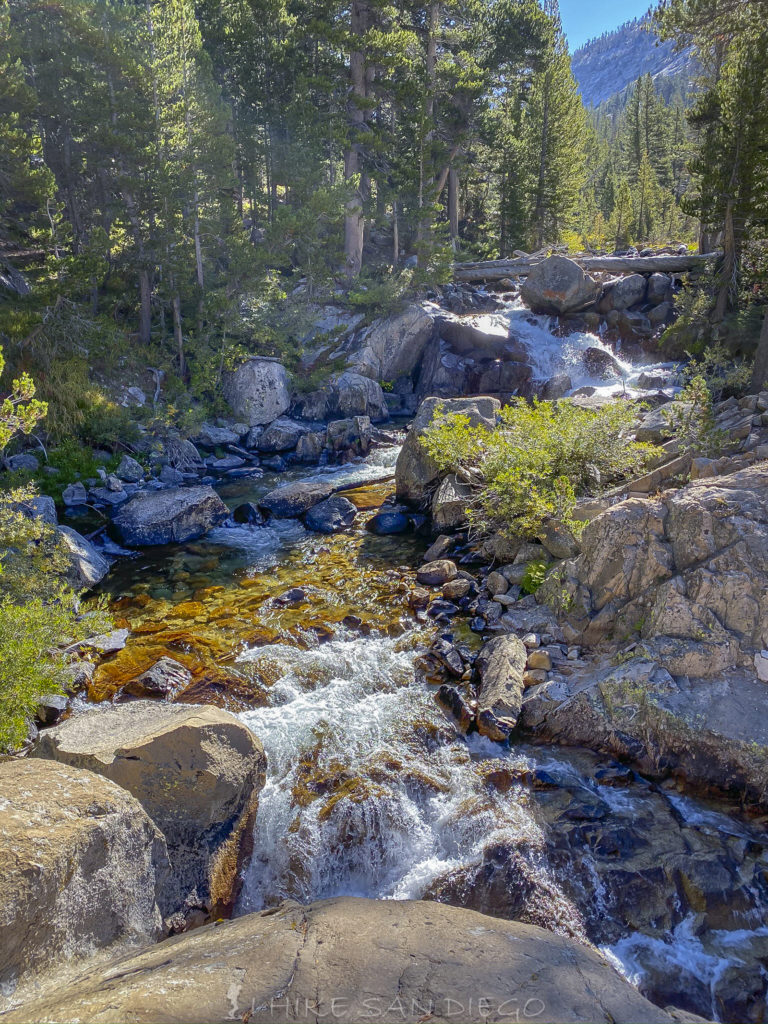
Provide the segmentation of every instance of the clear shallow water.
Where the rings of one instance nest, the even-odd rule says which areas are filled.
[[[600,945],[626,975],[659,1002],[685,1003],[701,1014],[722,1018],[722,994],[735,972],[759,1017],[765,1003],[766,889],[765,835],[724,809],[650,785],[636,776],[606,785],[599,781],[607,761],[586,752],[520,745],[508,750],[476,735],[465,740],[444,718],[415,665],[433,630],[414,621],[406,596],[427,541],[414,535],[377,539],[361,528],[393,488],[379,478],[390,473],[398,450],[389,448],[359,463],[228,483],[220,488],[230,508],[300,476],[360,485],[348,494],[361,511],[353,532],[328,538],[310,534],[298,522],[276,521],[264,527],[224,526],[198,542],[119,561],[104,588],[133,632],[125,650],[99,666],[91,698],[111,698],[123,684],[166,653],[192,670],[194,685],[180,699],[220,703],[238,713],[263,742],[268,756],[268,779],[260,798],[253,857],[245,875],[239,913],[269,906],[288,896],[302,900],[345,894],[389,899],[436,898],[504,916],[519,917]],[[550,376],[576,359],[537,322],[537,371]],[[681,899],[687,863],[718,881],[701,898],[703,910],[693,915]],[[274,599],[296,586],[306,589],[306,600],[285,607]],[[359,626],[344,624],[349,613],[362,620]],[[665,876],[659,865],[675,864]]]

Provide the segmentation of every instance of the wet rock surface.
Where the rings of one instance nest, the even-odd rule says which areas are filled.
[[[130,547],[140,547],[185,542],[201,536],[228,517],[228,510],[216,492],[209,486],[192,487],[141,493],[130,499],[114,518],[112,525],[121,542]]]

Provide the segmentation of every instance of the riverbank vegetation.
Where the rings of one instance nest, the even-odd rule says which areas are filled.
[[[514,539],[535,539],[550,521],[577,532],[583,524],[573,517],[578,498],[596,494],[618,480],[643,470],[660,451],[653,445],[635,441],[633,428],[636,424],[636,410],[624,401],[609,402],[593,412],[566,400],[557,403],[516,401],[502,409],[498,424],[494,429],[472,424],[467,414],[436,412],[433,422],[419,441],[441,472],[455,472],[475,486],[475,495],[468,512],[472,525],[481,535],[497,532]]]

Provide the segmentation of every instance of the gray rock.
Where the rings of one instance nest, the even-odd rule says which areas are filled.
[[[62,543],[66,549],[72,565],[72,570],[75,577],[74,583],[77,588],[89,588],[94,586],[106,576],[109,570],[109,562],[92,544],[72,528],[63,525],[58,527],[57,531]]]
[[[486,397],[447,399],[431,397],[425,399],[421,404],[397,460],[396,469],[396,491],[399,498],[414,502],[422,501],[433,483],[439,479],[440,472],[436,464],[419,443],[419,439],[430,425],[437,410],[441,408],[443,413],[460,413],[468,416],[472,425],[483,425],[491,429],[495,424],[500,405],[497,399]]]
[[[382,389],[377,382],[364,375],[350,371],[346,371],[331,379],[331,387],[334,393],[334,401],[329,407],[329,414],[337,413],[343,418],[366,416],[373,420],[386,419],[388,415],[387,406]]]
[[[151,943],[162,935],[162,923],[155,894],[169,872],[164,838],[136,799],[113,782],[77,768],[28,758],[0,763],[0,827],[3,836],[0,858],[0,1002],[41,971],[118,943]]]
[[[129,496],[125,490],[114,491],[105,486],[92,488],[89,492],[89,497],[92,502],[96,504],[114,506],[122,504],[128,500]]]
[[[126,482],[135,483],[143,481],[145,473],[143,468],[137,460],[126,454],[124,454],[114,474],[121,480]]]
[[[164,484],[174,487],[180,487],[184,482],[185,478],[183,473],[179,470],[169,465],[162,467],[159,476],[159,480]]]
[[[332,421],[328,424],[326,436],[328,448],[335,452],[347,452],[351,450],[357,455],[366,455],[370,449],[372,439],[371,422],[369,416],[357,416],[350,418]]]
[[[621,311],[640,304],[645,300],[647,285],[645,277],[640,274],[631,274],[619,278],[612,286],[610,292],[610,300],[611,306],[614,310]]]
[[[221,914],[230,911],[237,894],[242,856],[237,853],[237,842],[252,826],[259,792],[264,783],[266,762],[260,742],[236,717],[218,708],[140,700],[78,715],[42,733],[33,753],[35,757],[50,759],[107,777],[135,797],[165,836],[173,874],[158,900],[164,914],[184,916],[186,911]]]
[[[305,425],[289,418],[285,417],[274,420],[262,433],[258,441],[258,451],[269,453],[277,453],[289,451],[295,448],[301,436],[308,432],[309,428]]]
[[[335,495],[312,507],[306,514],[304,520],[305,524],[310,530],[326,534],[331,534],[347,528],[352,525],[357,514],[357,509],[352,502],[340,495]]]
[[[521,298],[534,312],[560,315],[585,309],[596,301],[600,296],[601,286],[584,272],[575,262],[563,256],[553,255],[544,260],[533,268],[521,288]]]
[[[407,307],[403,312],[377,321],[364,331],[354,336],[348,351],[347,360],[350,370],[378,381],[393,381],[402,376],[409,376],[417,366],[434,331],[434,323],[431,311],[420,305],[414,304]]]
[[[318,432],[310,432],[301,436],[298,441],[296,446],[295,455],[298,460],[305,463],[314,463],[318,461],[325,445],[325,439],[326,435]]]
[[[195,438],[196,443],[201,445],[206,448],[214,448],[229,444],[237,444],[240,439],[240,435],[235,431],[227,427],[222,427],[214,425],[208,423],[204,423]]]
[[[486,642],[477,658],[476,665],[480,681],[477,717],[478,731],[492,740],[505,741],[516,725],[521,711],[524,687],[523,680],[527,659],[527,649],[516,635],[498,637]]]
[[[660,444],[672,437],[673,431],[669,422],[670,403],[666,403],[644,414],[635,433],[636,439],[640,441]],[[689,403],[677,403],[676,407],[682,412],[687,412],[690,408]]]
[[[30,519],[37,520],[47,524],[55,526],[58,521],[54,499],[46,495],[40,495],[18,503],[14,505],[15,510]]]
[[[264,522],[264,518],[257,505],[251,502],[245,502],[235,508],[232,515],[234,521],[241,524],[260,525]]]
[[[8,466],[10,471],[26,470],[32,472],[37,472],[41,466],[38,458],[30,453],[23,453],[11,456],[7,460]]]
[[[617,1024],[673,1024],[671,1015],[648,1002],[592,948],[544,929],[438,903],[340,898],[302,906],[291,901],[269,910],[203,928],[89,971],[67,985],[54,988],[7,1015],[9,1022],[130,1020],[134,1024],[154,1024],[158,1018],[158,993],[162,993],[162,1020],[168,1024],[214,1024],[243,1019],[260,1024],[279,1018],[285,1024],[307,1021],[306,1006],[312,1019],[330,1019],[346,1024],[369,1020],[414,1024],[427,1018],[435,1024],[479,1024],[517,1014],[561,1024],[607,1020]]]
[[[431,508],[433,528],[437,531],[444,531],[451,532],[461,529],[467,525],[467,508],[469,507],[472,493],[470,487],[461,481],[453,474],[449,474],[440,483],[433,499]]]
[[[225,375],[223,386],[224,397],[236,415],[250,426],[261,425],[271,423],[288,410],[290,403],[290,387],[288,374],[284,366],[275,359],[256,357],[250,359],[235,370]]]
[[[259,507],[277,518],[292,518],[301,516],[315,505],[328,498],[333,492],[334,488],[332,484],[325,482],[313,482],[299,481],[276,488],[259,499]]]
[[[417,569],[416,574],[417,583],[433,586],[439,586],[449,582],[456,578],[458,570],[454,562],[444,559],[440,559],[435,561],[424,564]]]
[[[541,395],[542,399],[552,401],[561,398],[571,391],[573,386],[572,381],[569,375],[565,373],[561,373],[554,376],[545,382]]]
[[[189,685],[192,680],[192,673],[183,665],[169,657],[162,657],[149,669],[127,684],[123,689],[124,693],[139,697],[170,699]]]
[[[67,506],[73,506],[85,504],[88,500],[87,493],[85,486],[78,481],[67,486],[63,491],[62,497],[63,503]]]
[[[46,726],[53,725],[60,718],[67,708],[68,702],[67,696],[63,694],[48,694],[40,698],[36,710],[36,716],[37,720],[41,725]]]
[[[590,375],[603,379],[620,379],[624,376],[619,362],[608,352],[596,347],[589,347],[583,351],[582,359],[585,369]]]
[[[228,518],[229,511],[221,499],[210,486],[171,489],[138,494],[129,500],[113,520],[113,526],[120,541],[130,547],[139,547],[184,542],[201,536]]]
[[[661,273],[655,273],[649,276],[648,283],[647,300],[651,305],[656,306],[669,301],[672,295],[672,279],[669,275]]]
[[[366,524],[366,529],[373,534],[383,536],[400,534],[405,532],[410,528],[411,522],[408,516],[404,512],[396,510],[383,510],[371,517]]]

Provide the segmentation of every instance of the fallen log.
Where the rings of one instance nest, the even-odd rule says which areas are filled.
[[[587,272],[601,272],[618,274],[680,273],[701,268],[718,259],[722,253],[669,255],[642,257],[596,256],[575,256],[569,257]],[[454,280],[462,282],[498,281],[508,277],[527,276],[536,265],[542,263],[541,259],[521,258],[512,260],[500,260],[469,263],[458,263],[454,265]]]

